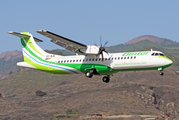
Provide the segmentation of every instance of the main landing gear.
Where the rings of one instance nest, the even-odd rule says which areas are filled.
[[[85,76],[89,78],[92,78],[93,76],[93,74],[98,74],[96,70],[97,69],[91,69],[91,70],[85,73]],[[103,82],[108,83],[110,80],[110,76],[108,74],[106,77],[105,75],[102,79]]]
[[[102,79],[103,82],[108,83],[110,80],[110,76],[104,76]]]
[[[85,76],[89,78],[92,78],[93,74],[94,73],[92,73],[89,71],[90,72],[86,72]]]
[[[95,68],[91,69],[90,71],[86,72],[85,76],[89,78],[92,78],[93,74],[97,74],[97,72]]]

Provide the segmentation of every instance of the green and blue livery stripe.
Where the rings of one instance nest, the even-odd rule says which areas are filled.
[[[51,67],[63,69],[74,73],[78,74],[78,73],[72,70],[65,68],[57,66],[52,65],[52,63],[50,66],[48,65],[50,64],[43,63],[38,61],[32,57],[33,56],[38,59],[41,61],[46,62],[48,61],[43,60],[31,51],[28,47],[24,41],[24,39],[21,39],[21,42],[25,49],[26,50],[23,50],[23,52],[35,61],[40,64],[44,65],[48,67],[49,66],[50,68]],[[30,56],[27,52],[24,51],[27,50],[32,56]],[[27,44],[28,44],[28,43],[27,42]]]
[[[43,63],[37,60],[31,56],[26,52],[25,51],[25,50],[22,51],[36,62],[39,63],[39,64],[51,67],[63,69],[74,73],[79,74],[77,72],[69,69],[57,66],[52,65],[52,64],[49,66],[49,64]]]

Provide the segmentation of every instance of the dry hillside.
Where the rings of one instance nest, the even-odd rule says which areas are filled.
[[[2,58],[7,61],[11,59],[19,58],[22,57],[22,52],[20,51],[8,51],[6,52],[5,52],[1,54],[0,55],[0,59],[2,59]]]
[[[179,76],[171,68],[165,69],[165,75],[161,77],[157,71],[141,71],[134,74],[134,72],[124,72],[118,73],[113,76],[111,80],[108,84],[101,82],[101,76],[96,76],[91,79],[87,78],[83,75],[72,75],[68,76],[64,79],[52,81],[51,85],[47,85],[47,86],[40,89],[41,90],[47,93],[47,95],[43,97],[39,97],[35,95],[35,91],[40,88],[36,87],[30,92],[23,92],[27,89],[36,85],[36,84],[40,85],[33,78],[26,80],[25,76],[31,75],[35,75],[37,71],[29,70],[23,70],[8,77],[0,81],[1,89],[3,85],[7,86],[0,90],[0,91],[7,95],[11,93],[7,90],[13,88],[11,87],[17,88],[17,86],[15,78],[17,74],[21,74],[25,73],[25,75],[21,82],[26,82],[30,81],[27,88],[24,88],[19,82],[19,90],[15,92],[11,91],[12,94],[18,95],[18,98],[1,98],[0,101],[0,110],[0,117],[5,120],[6,119],[37,119],[41,119],[45,120],[54,119],[61,114],[65,114],[68,109],[75,110],[81,115],[85,115],[97,113],[108,115],[130,114],[135,115],[143,114],[154,115],[158,115],[160,116],[166,114],[172,119],[178,117],[179,105]],[[37,73],[38,74],[43,74],[44,78],[49,76],[51,74],[45,74],[42,72]],[[47,78],[49,81],[56,76],[56,77],[60,77],[55,75]],[[14,84],[10,83],[14,80]]]

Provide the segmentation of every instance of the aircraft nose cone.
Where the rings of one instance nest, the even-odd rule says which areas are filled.
[[[167,62],[167,64],[172,65],[173,63],[174,62],[170,59],[168,59]]]
[[[171,59],[170,64],[173,64],[173,61]]]

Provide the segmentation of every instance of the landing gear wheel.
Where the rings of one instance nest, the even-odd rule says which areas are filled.
[[[165,74],[161,71],[160,74],[162,76]]]
[[[90,72],[86,72],[85,76],[89,78],[90,78],[94,75]]]
[[[111,79],[107,76],[105,76],[102,78],[103,82],[108,83],[110,80]]]

